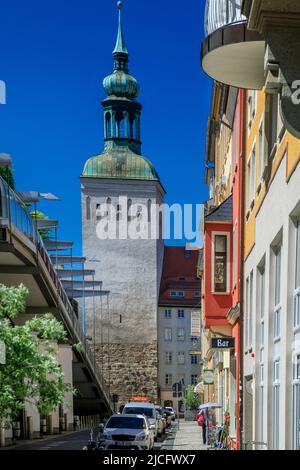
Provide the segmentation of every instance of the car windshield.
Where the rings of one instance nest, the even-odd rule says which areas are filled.
[[[127,407],[129,408],[125,408],[123,412],[125,414],[142,414],[149,418],[153,418],[154,417],[153,408],[148,407],[142,408],[144,407]]]
[[[106,427],[107,428],[132,429],[143,429],[144,423],[144,419],[136,417],[125,417],[126,416],[118,417],[113,417],[107,422]]]

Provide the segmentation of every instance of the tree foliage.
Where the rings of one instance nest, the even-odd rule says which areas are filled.
[[[12,169],[8,167],[1,167],[0,165],[0,176],[6,181],[9,186],[13,189],[15,188],[14,177]]]
[[[30,210],[30,214],[31,218],[37,221],[40,220],[49,220],[49,217],[44,214],[43,212],[35,210],[31,211]],[[45,240],[49,239],[50,237],[51,229],[39,229],[39,233],[42,239]]]
[[[16,288],[10,288],[0,285],[0,341],[4,342],[6,349],[6,364],[0,366],[0,421],[6,425],[17,419],[19,412],[24,408],[26,400],[35,404],[40,414],[47,415],[56,409],[64,401],[65,392],[74,391],[71,384],[65,383],[64,376],[56,355],[55,342],[67,341],[63,325],[50,314],[29,320],[22,326],[14,326],[12,320],[25,310],[25,304],[28,293],[27,289],[22,285]]]
[[[184,400],[185,406],[190,409],[192,410],[196,410],[201,403],[201,401],[200,397],[195,395],[194,392],[194,386],[189,386],[187,389],[186,397]]]

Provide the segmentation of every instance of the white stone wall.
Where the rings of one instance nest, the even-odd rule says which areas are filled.
[[[120,345],[120,350],[124,351],[123,346],[127,344],[131,352],[135,345],[152,345],[149,349],[153,350],[153,342],[157,344],[157,313],[158,297],[161,274],[163,250],[163,240],[99,240],[96,233],[97,220],[96,215],[96,205],[106,203],[108,196],[115,206],[118,202],[119,196],[126,196],[132,200],[132,204],[147,204],[150,199],[153,204],[161,204],[164,193],[159,183],[147,181],[122,181],[81,178],[82,200],[82,220],[83,254],[88,260],[96,258],[97,262],[86,262],[87,267],[96,271],[95,280],[103,280],[103,290],[110,290],[109,305],[106,298],[101,299],[87,299],[85,303],[85,318],[87,335],[93,337],[95,327],[96,346],[103,344]],[[91,209],[90,220],[86,217],[86,202],[89,196]],[[127,372],[126,357],[123,357],[123,367],[120,363],[120,374]],[[113,354],[117,354],[115,346]],[[112,394],[114,389],[112,382]],[[153,358],[151,353],[151,363]]]
[[[261,441],[259,430],[260,426],[259,397],[260,350],[259,339],[260,324],[259,311],[259,282],[258,267],[265,256],[265,329],[264,352],[264,396],[263,433],[262,440],[268,444],[268,449],[273,449],[273,380],[274,376],[273,363],[275,356],[280,357],[280,386],[279,449],[292,449],[292,443],[293,404],[292,389],[293,366],[292,359],[294,344],[293,321],[293,296],[294,292],[295,252],[294,225],[291,216],[300,216],[300,164],[296,169],[288,183],[286,181],[286,158],[283,159],[256,219],[255,231],[256,243],[245,264],[245,281],[253,269],[254,277],[253,291],[254,297],[254,311],[253,358],[249,352],[245,353],[244,376],[253,377],[253,386],[252,405],[246,404],[245,415],[248,419],[244,425],[253,431],[250,437],[255,441]],[[274,255],[272,246],[280,237],[282,241],[281,289],[282,294],[281,299],[282,310],[281,317],[281,339],[279,344],[275,345],[273,336],[274,326]],[[251,405],[253,409],[251,424],[249,421],[249,412]]]

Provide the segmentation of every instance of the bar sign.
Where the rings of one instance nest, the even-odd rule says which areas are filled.
[[[235,338],[212,338],[212,349],[220,349],[224,350],[229,349],[234,349],[235,347]]]

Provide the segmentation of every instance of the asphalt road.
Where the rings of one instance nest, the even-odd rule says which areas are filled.
[[[22,450],[20,451],[29,450],[82,450],[87,443],[89,439],[89,431],[85,430],[86,431],[82,431],[66,435],[62,435],[48,439],[32,441],[28,443],[20,444],[14,447],[10,447],[9,450]],[[159,438],[155,445],[155,450],[160,450],[166,438]]]

